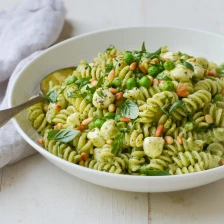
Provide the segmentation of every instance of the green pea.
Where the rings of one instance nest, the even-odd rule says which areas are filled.
[[[104,120],[100,119],[96,119],[95,123],[95,127],[100,128],[101,128],[104,122]]]
[[[119,77],[117,77],[113,80],[112,84],[117,87],[121,85],[122,81]]]
[[[151,68],[150,66],[148,70],[149,76],[150,74],[153,78],[154,77],[160,72],[159,67],[155,66],[151,66]]]
[[[174,89],[174,85],[172,81],[166,81],[164,84],[163,88],[165,89],[163,90],[170,91],[174,91],[175,87]]]
[[[130,90],[134,88],[137,87],[137,82],[135,78],[129,78],[126,83],[126,87],[129,91]]]
[[[119,122],[118,124],[117,122],[117,127],[118,129],[123,128],[127,128],[127,124],[124,122]]]
[[[146,76],[142,77],[139,81],[139,85],[147,88],[151,86],[151,80]]]
[[[119,114],[120,115],[116,115],[114,119],[115,121],[120,122],[120,118],[123,117]]]
[[[164,66],[165,69],[169,71],[175,68],[175,64],[171,61],[166,61],[163,66]]]
[[[223,98],[221,94],[216,94],[218,95],[215,95],[213,99],[214,99],[215,102],[220,101],[222,101]]]
[[[124,54],[124,58],[125,62],[129,65],[133,62],[134,62],[134,57],[131,52],[128,52]]]
[[[91,103],[92,101],[93,96],[94,95],[90,94],[86,96],[85,99],[88,103]]]
[[[107,119],[113,119],[115,116],[115,114],[111,112],[108,112],[103,116]]]
[[[184,127],[186,127],[184,128],[188,131],[190,131],[194,129],[194,126],[193,122],[187,122]]]
[[[88,126],[89,129],[91,130],[95,128],[95,122],[91,122]]]

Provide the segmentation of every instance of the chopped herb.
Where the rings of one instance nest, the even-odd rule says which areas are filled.
[[[167,106],[167,104],[165,104],[161,109],[163,113],[169,116],[169,113],[165,110]]]
[[[170,173],[165,171],[159,170],[152,170],[148,168],[147,169],[147,165],[143,165],[140,169],[140,173],[143,174],[144,174],[148,176],[160,176],[171,175]]]
[[[138,117],[139,113],[139,108],[133,101],[129,100],[128,100],[122,105],[121,110],[121,112],[122,116],[132,119],[136,119]]]
[[[68,98],[82,98],[87,96],[87,92],[85,92],[81,93],[80,90],[76,89],[72,91],[67,93]]]
[[[183,109],[186,114],[188,114],[188,112],[186,108],[186,106],[183,101],[179,100],[177,101],[171,106],[169,110],[169,114],[171,114],[175,109],[179,108],[179,107]]]
[[[145,52],[146,52],[145,42],[143,42],[142,45],[142,50],[140,51]]]
[[[158,78],[156,79],[168,81],[172,81],[173,80],[169,77],[163,72],[159,74],[155,77]]]
[[[98,82],[97,85],[97,87],[101,87],[104,81],[104,78],[106,77],[101,77]]]
[[[121,133],[117,135],[114,139],[113,145],[112,148],[111,153],[120,155],[122,151],[123,147],[123,143],[124,133]]]
[[[194,71],[194,69],[193,65],[186,61],[182,59],[180,59],[181,64],[184,65],[184,66],[192,71]]]
[[[46,100],[50,102],[55,103],[57,99],[57,92],[54,88],[54,90],[49,91],[45,97]]]
[[[114,68],[113,63],[114,62],[110,62],[110,63],[106,65],[105,72],[106,75],[108,75],[110,71]]]
[[[48,134],[47,139],[50,140],[55,140],[63,143],[67,143],[73,140],[79,133],[79,131],[78,130],[68,129],[62,129],[58,130],[52,130],[48,132]]]
[[[152,53],[147,53],[143,54],[144,57],[152,59],[154,58],[158,58],[160,56],[161,52],[161,48],[158,49],[158,50]]]
[[[98,91],[97,90],[97,94],[102,98],[104,97],[104,94],[102,90]]]
[[[108,51],[110,51],[116,47],[113,45],[109,45],[110,46],[106,49],[106,53]]]
[[[71,85],[69,84],[75,83],[75,82],[77,79],[77,77],[72,75],[73,76],[68,77],[66,81],[66,85]]]
[[[87,84],[89,84],[91,78],[89,77],[87,78],[78,78],[75,82],[75,84],[79,86],[79,88],[86,85]]]

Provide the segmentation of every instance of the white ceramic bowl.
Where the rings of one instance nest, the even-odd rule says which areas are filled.
[[[103,51],[111,44],[115,45],[119,49],[140,49],[144,40],[148,51],[153,51],[164,45],[168,45],[171,51],[180,51],[188,53],[189,55],[204,56],[210,60],[219,63],[224,60],[224,37],[214,34],[190,29],[186,29],[165,27],[133,27],[129,28],[122,28],[91,33],[73,38],[56,45],[47,50],[22,70],[14,81],[10,91],[9,104],[10,107],[17,105],[25,101],[38,92],[39,81],[47,74],[60,68],[77,65],[82,59],[91,62],[98,52]],[[25,140],[47,159],[57,166],[69,173],[75,176],[92,183],[111,188],[122,190],[140,192],[166,192],[187,189],[211,183],[224,177],[224,166],[209,170],[197,173],[173,176],[163,176],[153,177],[121,175],[92,170],[68,162],[51,154],[36,143],[37,135],[29,123],[25,110],[12,120],[14,125]]]

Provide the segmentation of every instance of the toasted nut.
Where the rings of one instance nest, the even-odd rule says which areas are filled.
[[[224,96],[224,88],[221,92],[221,95]]]
[[[80,160],[79,163],[80,166],[85,166],[85,162],[82,160]]]
[[[152,59],[150,63],[154,64],[158,64],[159,62],[159,60],[157,58],[153,58],[155,59]]]
[[[98,83],[98,81],[94,79],[92,80],[91,80],[90,84],[92,87],[96,87]]]
[[[224,159],[222,159],[219,161],[219,165],[222,166],[224,165]]]
[[[61,129],[62,128],[62,124],[60,123],[58,123],[55,127],[55,129]]]
[[[113,141],[110,139],[109,138],[106,142],[106,144],[111,145],[112,145]]]
[[[113,80],[115,77],[115,71],[113,70],[111,70],[108,75],[108,80],[113,81]]]
[[[207,74],[208,76],[217,77],[217,72],[215,71],[208,71]]]
[[[160,137],[162,135],[164,127],[164,125],[159,125],[156,130],[155,135],[155,137]]]
[[[92,122],[93,118],[94,117],[90,117],[82,121],[82,125],[86,126],[87,125]]]
[[[130,65],[130,68],[133,72],[136,68],[137,64],[138,63],[134,62]]]
[[[119,101],[123,96],[123,92],[120,92],[116,94],[115,97],[116,101]]]
[[[177,140],[179,144],[183,144],[183,140],[182,137],[178,136],[177,135]]]
[[[76,127],[76,130],[82,131],[86,128],[85,127],[84,125],[79,125],[81,126]]]
[[[81,155],[81,159],[85,161],[87,160],[87,154],[84,152],[82,152]]]
[[[147,71],[143,65],[139,65],[139,69],[140,69],[142,73],[146,74],[147,72]]]
[[[188,59],[188,61],[192,62],[196,62],[196,58],[192,58]]]
[[[164,139],[165,140],[167,144],[171,144],[175,141],[174,140],[171,136],[165,136]]]
[[[190,94],[189,93],[187,90],[187,84],[183,83],[184,84],[181,84],[178,86],[176,91],[178,96],[182,97],[186,97]]]
[[[108,56],[110,57],[109,58],[112,60],[112,59],[116,56],[112,54]]]
[[[126,123],[131,122],[131,119],[126,117],[125,117],[121,117],[120,120],[122,122],[128,122]]]
[[[212,124],[213,123],[213,119],[211,115],[207,114],[205,116],[205,120],[208,124]]]
[[[45,112],[49,111],[48,110],[48,104],[45,103],[43,106],[44,113]]]
[[[110,88],[108,89],[111,93],[115,94],[118,93],[118,90],[114,88]]]
[[[42,138],[38,138],[37,140],[39,144],[43,145],[44,144],[44,140]]]
[[[181,97],[186,97],[190,94],[189,93],[188,91],[184,91],[180,92],[177,92],[177,95]]]
[[[152,84],[158,85],[159,84],[159,80],[155,78],[155,80],[154,78],[152,82],[154,83]]]
[[[108,111],[110,112],[114,112],[116,109],[116,108],[115,104],[110,104],[108,107]]]
[[[60,111],[62,109],[61,105],[57,104],[56,104],[54,108],[56,111]]]

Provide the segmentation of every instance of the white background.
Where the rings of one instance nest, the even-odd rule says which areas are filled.
[[[172,193],[153,194],[133,193],[108,189],[91,184],[71,176],[53,165],[37,154],[24,160],[0,170],[0,224],[22,223],[29,224],[59,224],[63,223],[108,224],[112,223],[145,224],[149,223],[156,224],[198,224],[223,223],[224,217],[223,207],[224,195],[224,180],[202,187],[190,190]],[[224,0],[218,0],[125,0],[64,0],[68,11],[62,39],[100,29],[121,26],[146,25],[167,25],[196,28],[216,32],[224,35]],[[0,9],[5,9],[23,0],[0,0]]]

